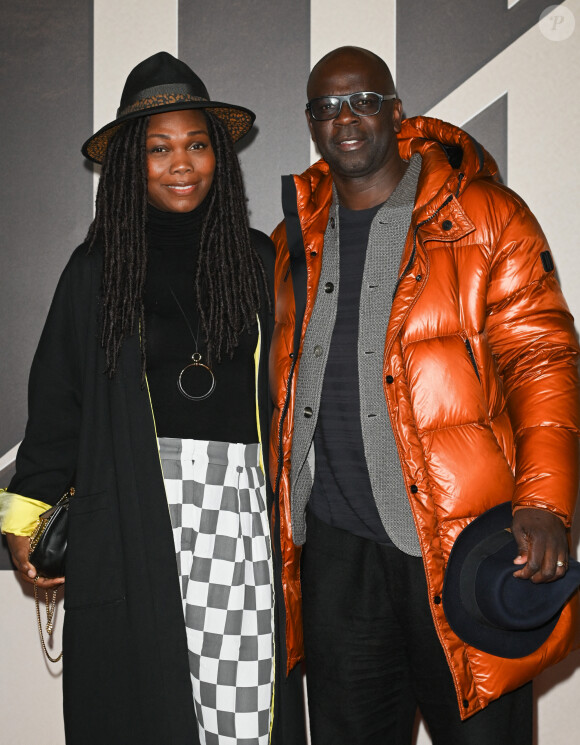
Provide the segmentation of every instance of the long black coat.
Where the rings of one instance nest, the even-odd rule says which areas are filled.
[[[104,354],[99,342],[99,300],[103,252],[81,246],[76,250],[61,277],[32,366],[29,387],[29,420],[16,462],[17,472],[8,490],[51,504],[73,483],[77,492],[71,502],[66,568],[63,675],[65,730],[68,745],[193,745],[199,744],[190,679],[186,636],[171,527],[158,452],[153,415],[147,388],[141,386],[139,336],[125,340],[113,380],[104,374]],[[300,678],[284,678],[276,660],[274,725],[272,743],[298,745],[304,742]],[[267,366],[272,320],[265,301],[260,312],[261,346],[258,382],[260,421],[266,472],[270,415]],[[273,275],[273,250],[269,239],[253,230],[252,239],[262,258],[270,281]],[[276,599],[276,611],[284,605]]]

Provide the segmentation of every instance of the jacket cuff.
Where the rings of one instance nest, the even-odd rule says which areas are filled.
[[[0,529],[3,534],[8,533],[20,536],[30,536],[33,532],[36,526],[39,517],[42,513],[51,508],[51,505],[10,492],[4,491],[0,493]]]
[[[533,503],[519,503],[512,506],[512,514],[521,509],[527,508],[538,509],[550,512],[560,519],[566,528],[570,528],[572,521],[570,517],[548,505]]]

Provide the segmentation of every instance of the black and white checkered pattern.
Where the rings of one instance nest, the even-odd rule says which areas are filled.
[[[160,438],[159,446],[181,580],[191,676],[201,745],[264,745],[268,743],[273,680],[273,596],[270,539],[262,470],[259,464],[259,445],[166,438]]]

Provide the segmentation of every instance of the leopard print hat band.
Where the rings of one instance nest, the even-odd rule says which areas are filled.
[[[82,145],[82,154],[93,162],[102,163],[110,140],[113,135],[124,122],[137,118],[166,111],[203,108],[211,108],[213,114],[223,121],[234,141],[241,139],[251,129],[255,116],[250,110],[240,106],[210,100],[209,93],[200,78],[184,63],[166,52],[159,52],[138,64],[130,73],[124,87],[116,119],[103,127]]]

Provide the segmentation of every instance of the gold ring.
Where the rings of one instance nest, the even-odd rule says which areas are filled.
[[[566,566],[566,562],[560,561],[562,560],[557,560],[556,565],[558,567],[564,567]]]

